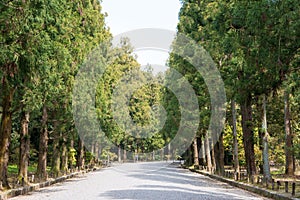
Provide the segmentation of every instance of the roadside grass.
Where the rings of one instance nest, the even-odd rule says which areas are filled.
[[[9,176],[13,176],[18,174],[18,165],[16,164],[12,164],[8,166],[8,174]],[[28,168],[28,173],[33,174],[35,174],[37,170],[37,164],[32,164],[34,165],[29,165]],[[47,171],[49,172],[50,171],[50,167],[47,167]]]
[[[275,176],[279,176],[285,174],[285,167],[284,166],[281,166],[277,167],[275,169],[275,167],[271,169],[271,175],[277,177]]]

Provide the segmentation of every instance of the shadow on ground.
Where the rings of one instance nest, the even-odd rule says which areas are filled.
[[[153,199],[157,200],[164,199],[176,199],[180,200],[189,199],[189,200],[198,199],[226,200],[245,199],[245,196],[242,196],[235,192],[233,192],[237,189],[233,187],[221,182],[217,182],[207,177],[197,175],[190,173],[183,169],[178,169],[178,165],[169,165],[169,166],[162,168],[159,170],[143,172],[135,172],[131,171],[127,176],[133,178],[142,180],[145,183],[151,183],[135,186],[137,187],[132,189],[112,190],[101,194],[98,196],[105,197],[108,199],[123,199],[144,200]],[[253,196],[246,199],[253,200],[263,199],[261,198],[255,197]]]

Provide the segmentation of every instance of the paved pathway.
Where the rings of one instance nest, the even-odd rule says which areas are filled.
[[[203,200],[209,199],[216,200],[245,200],[260,200],[267,199],[220,182],[218,182],[202,175],[196,174],[180,168],[176,164],[166,166],[165,163],[129,163],[108,168],[100,171],[87,174],[84,176],[69,180],[63,183],[60,183],[53,186],[41,189],[24,196],[15,197],[10,199],[17,200],[92,200],[108,200],[112,199],[141,200]]]

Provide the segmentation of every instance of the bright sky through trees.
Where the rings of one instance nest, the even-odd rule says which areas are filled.
[[[178,15],[181,5],[179,0],[103,0],[102,2],[103,12],[109,13],[106,19],[106,24],[110,27],[111,31],[114,36],[125,32],[137,29],[146,28],[158,28],[176,31],[176,27],[178,22]],[[166,52],[148,50],[146,51],[140,51],[136,52],[138,59],[139,63],[143,65],[150,64],[154,67],[155,72],[167,69],[164,66],[168,57],[168,53]]]

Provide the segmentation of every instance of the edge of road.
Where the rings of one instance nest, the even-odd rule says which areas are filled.
[[[228,184],[230,185],[265,197],[270,198],[277,200],[299,200],[299,198],[290,197],[286,195],[282,194],[279,194],[278,192],[262,188],[249,184],[241,182],[237,182],[231,179],[226,178],[213,174],[204,171],[193,169],[191,169],[182,165],[179,165],[180,167],[188,170],[192,172],[197,173]],[[95,168],[93,169],[89,169],[76,172],[63,176],[54,179],[50,179],[44,182],[32,184],[28,185],[30,186],[19,187],[21,188],[12,189],[2,192],[0,192],[0,200],[6,200],[9,198],[15,197],[20,195],[24,195],[37,190],[43,188],[59,183],[63,182],[69,179],[92,172],[98,171],[105,168]]]
[[[20,195],[24,195],[37,190],[43,188],[59,183],[66,181],[66,180],[74,178],[78,176],[86,174],[90,172],[94,172],[102,169],[104,168],[92,168],[94,169],[89,169],[83,170],[76,172],[71,173],[67,175],[62,176],[57,178],[52,178],[46,181],[39,183],[30,184],[30,185],[18,188],[12,189],[2,192],[0,192],[0,200],[6,200],[9,198],[15,197]]]
[[[200,170],[192,169],[188,168],[184,166],[181,166],[182,168],[190,170],[191,172],[198,173],[202,175],[207,176],[211,178],[219,181],[224,182],[232,186],[240,188],[248,191],[265,197],[270,198],[277,200],[299,200],[299,198],[288,197],[288,196],[281,194],[277,193],[277,192],[264,189],[250,184],[239,182],[216,175],[205,172]]]

